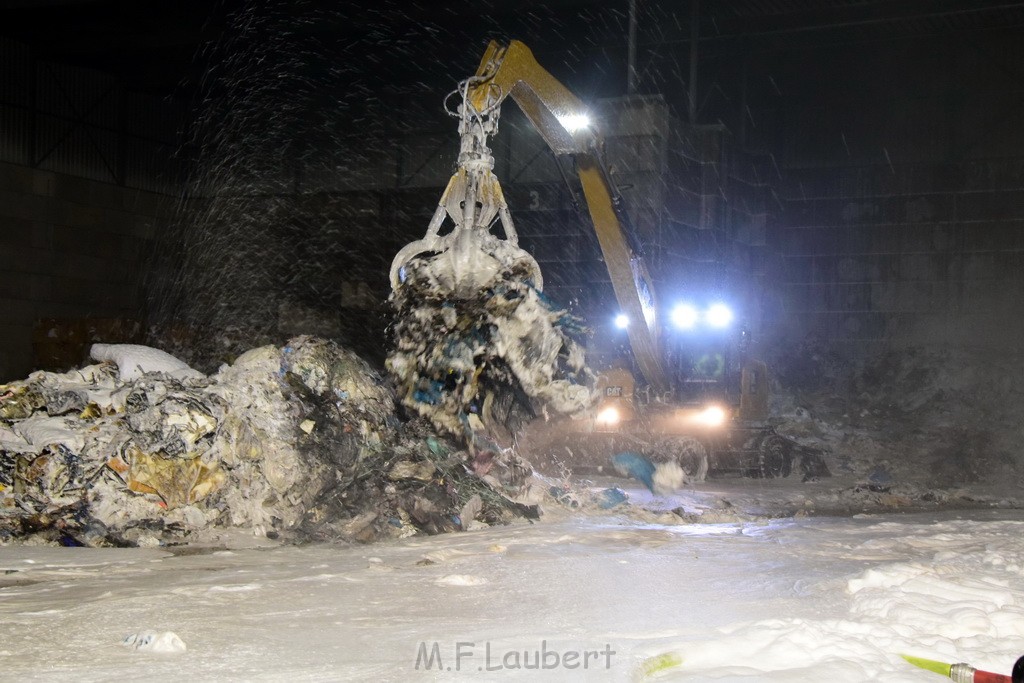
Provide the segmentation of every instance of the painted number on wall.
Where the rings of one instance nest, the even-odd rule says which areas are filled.
[[[529,193],[530,198],[529,209],[532,210],[539,210],[541,207],[540,194],[538,190],[530,190]]]

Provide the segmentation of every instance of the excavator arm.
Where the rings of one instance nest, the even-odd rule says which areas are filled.
[[[538,63],[529,49],[518,40],[502,45],[492,41],[484,54],[476,74],[459,85],[464,100],[460,110],[462,142],[459,167],[443,197],[428,237],[401,250],[392,267],[392,287],[400,285],[399,273],[405,261],[418,251],[463,250],[455,266],[467,272],[464,262],[468,241],[477,242],[485,262],[496,249],[487,224],[465,214],[469,205],[479,205],[478,196],[499,197],[497,211],[505,228],[506,240],[517,249],[515,232],[498,185],[489,168],[494,166],[485,140],[496,132],[500,107],[508,96],[514,100],[556,155],[572,157],[619,306],[630,322],[626,330],[639,369],[658,396],[670,387],[661,362],[658,337],[658,309],[651,277],[630,232],[620,196],[602,160],[600,138],[590,126],[577,126],[587,107]],[[450,247],[437,241],[435,223],[443,219],[446,211],[456,223]],[[507,251],[509,245],[498,245]]]
[[[552,150],[558,155],[577,154],[582,151],[582,142],[566,125],[586,112],[585,104],[535,61],[532,51],[522,43],[514,40],[505,47],[491,40],[483,56],[476,75],[468,80],[467,101],[476,112],[486,112],[499,107],[506,97],[510,96],[530,120]]]

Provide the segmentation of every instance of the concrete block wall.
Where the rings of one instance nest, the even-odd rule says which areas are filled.
[[[781,212],[775,218],[772,237],[778,249],[777,278],[781,304],[773,321],[789,338],[812,333],[852,353],[863,354],[908,344],[953,344],[962,346],[1021,350],[1024,291],[1024,159],[1006,158],[941,164],[883,165],[854,168],[788,170],[785,174]]]
[[[853,354],[866,354],[907,345],[958,345],[1020,352],[1024,309],[1024,215],[1024,133],[1018,123],[1017,103],[1024,92],[1019,76],[1024,61],[1019,32],[1011,30],[890,36],[871,41],[820,41],[771,52],[750,64],[749,117],[743,144],[771,158],[767,179],[772,186],[765,240],[770,272],[766,288],[765,327],[782,341],[800,341],[809,333]]]
[[[170,205],[167,197],[147,191],[129,189],[102,182],[0,162],[0,382],[25,377],[33,368],[33,329],[42,318],[144,318],[143,266]]]

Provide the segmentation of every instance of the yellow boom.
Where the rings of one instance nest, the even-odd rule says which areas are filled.
[[[394,259],[391,271],[392,288],[399,288],[403,280],[403,267],[417,255],[428,253],[448,264],[445,276],[437,279],[454,297],[469,291],[499,269],[513,263],[524,264],[539,289],[543,284],[534,259],[517,247],[517,237],[502,192],[492,172],[493,160],[486,139],[496,132],[501,103],[510,95],[556,155],[572,156],[619,306],[630,321],[626,330],[640,371],[658,396],[670,388],[660,360],[658,333],[658,309],[651,277],[640,254],[631,248],[621,208],[621,198],[601,159],[601,139],[592,128],[571,125],[587,112],[583,103],[538,63],[529,49],[518,40],[502,45],[492,41],[486,50],[476,74],[459,85],[464,101],[459,111],[462,142],[457,170],[445,191],[424,238],[404,247]],[[498,240],[489,230],[496,219],[504,226],[505,240]],[[450,234],[440,235],[439,228],[447,215],[456,225]]]

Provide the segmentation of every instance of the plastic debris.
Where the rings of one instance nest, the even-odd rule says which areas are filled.
[[[624,490],[617,487],[612,487],[603,490],[597,494],[596,499],[599,508],[606,510],[614,508],[622,504],[628,503],[628,497]]]
[[[445,261],[414,260],[403,268],[403,284],[392,293],[390,301],[397,315],[391,329],[393,348],[386,365],[396,379],[402,404],[430,421],[436,429],[471,441],[476,433],[486,431],[492,435],[516,432],[520,422],[548,409],[567,415],[587,409],[593,400],[593,378],[585,364],[583,348],[575,339],[584,333],[577,319],[548,300],[530,280],[531,271],[524,263],[514,262],[487,274],[486,282],[459,297],[449,296],[450,289],[439,284],[445,277]]]
[[[573,509],[577,509],[581,507],[581,502],[577,494],[571,487],[563,485],[549,487],[549,492],[559,503],[568,508]]]
[[[128,635],[122,641],[122,645],[131,649],[139,651],[166,653],[185,652],[187,648],[183,640],[173,632],[144,632]]]
[[[868,485],[873,491],[880,492],[884,492],[889,490],[894,484],[893,478],[886,468],[882,465],[877,465],[868,473],[867,480]]]
[[[132,381],[147,373],[163,373],[178,379],[202,379],[203,375],[175,357],[161,350],[141,345],[127,344],[93,344],[90,350],[90,356],[97,361],[113,361],[118,367],[122,381]]]
[[[613,466],[620,475],[633,478],[639,481],[653,493],[664,495],[670,493],[682,486],[685,479],[685,474],[679,464],[674,461],[655,463],[641,454],[629,451],[613,455],[612,462]]]
[[[634,675],[634,680],[643,681],[667,671],[677,668],[683,664],[683,657],[677,653],[671,652],[667,652],[655,656],[649,657],[641,661]]]
[[[613,466],[620,475],[633,478],[644,484],[649,490],[653,491],[654,486],[653,481],[655,466],[649,459],[638,453],[632,452],[625,452],[614,455],[612,459]]]

